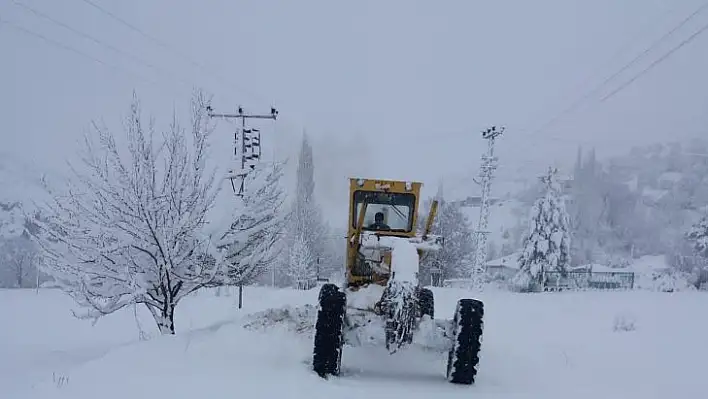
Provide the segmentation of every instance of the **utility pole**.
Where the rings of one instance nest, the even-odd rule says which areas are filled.
[[[277,120],[278,111],[272,106],[269,114],[250,114],[244,113],[243,108],[239,106],[237,114],[215,114],[211,106],[207,106],[207,110],[209,117],[214,118],[214,117],[228,119],[241,118],[241,132],[234,133],[234,157],[240,158],[240,169],[236,170],[231,170],[226,177],[231,181],[232,188],[237,196],[243,196],[245,188],[245,177],[249,171],[246,167],[247,162],[258,162],[261,158],[262,151],[261,150],[260,130],[253,128],[246,128],[246,119],[268,119]],[[239,283],[239,289],[238,308],[241,309],[243,302],[243,283]],[[235,177],[240,177],[241,180],[238,191],[233,181]],[[250,169],[255,169],[255,163],[250,163]]]
[[[232,187],[238,196],[242,196],[245,188],[244,185],[245,177],[248,172],[246,168],[246,163],[261,158],[260,130],[253,128],[246,128],[246,119],[277,119],[278,111],[272,106],[270,114],[250,114],[244,113],[243,108],[239,106],[237,114],[218,114],[214,113],[210,105],[206,108],[210,117],[215,117],[227,119],[241,119],[241,132],[234,133],[234,157],[239,158],[240,162],[240,169],[236,170],[231,170],[228,176],[232,183]],[[240,186],[237,193],[233,180],[236,176],[241,178]],[[251,163],[250,168],[253,169],[256,165]],[[250,152],[250,156],[246,154]]]
[[[489,209],[489,199],[491,187],[492,173],[497,167],[498,158],[494,156],[494,149],[495,139],[503,133],[504,128],[497,130],[496,125],[482,132],[482,137],[487,140],[488,144],[487,152],[481,156],[482,164],[480,170],[480,175],[481,181],[474,181],[481,185],[481,199],[479,217],[477,230],[475,231],[476,241],[475,253],[473,261],[472,276],[476,288],[481,288],[481,276],[484,272],[487,253],[488,222],[490,210]]]

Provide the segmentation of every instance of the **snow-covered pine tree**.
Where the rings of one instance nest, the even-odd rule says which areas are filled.
[[[244,184],[245,189],[241,198],[231,194],[228,199],[233,202],[232,214],[225,219],[231,222],[221,228],[217,225],[212,230],[217,238],[214,243],[218,255],[212,258],[225,262],[224,267],[220,269],[218,275],[209,285],[213,286],[249,284],[271,269],[279,257],[283,248],[281,244],[287,216],[282,209],[285,199],[285,193],[280,182],[283,172],[283,164],[275,163],[271,165],[259,163],[247,175]]]
[[[95,149],[90,136],[86,136],[85,173],[75,172],[77,179],[64,182],[69,188],[67,193],[52,193],[52,199],[42,211],[43,218],[37,220],[38,230],[33,236],[42,250],[43,268],[68,295],[87,311],[76,317],[96,319],[133,304],[143,304],[150,310],[161,334],[175,334],[174,311],[181,299],[212,281],[216,274],[218,265],[203,262],[209,239],[201,233],[218,189],[214,189],[215,174],[207,172],[205,165],[209,138],[212,128],[208,124],[207,101],[201,93],[196,93],[192,102],[192,118],[189,132],[180,127],[175,118],[161,143],[153,143],[154,129],[143,124],[137,99],[133,99],[130,115],[126,118],[127,160],[122,155],[113,133],[94,125],[100,141],[100,150]]]
[[[304,290],[312,287],[316,279],[316,264],[304,237],[297,236],[293,245],[290,251],[290,257],[286,272],[293,283],[294,288]]]
[[[691,229],[686,235],[687,239],[692,243],[694,251],[703,258],[708,260],[708,213],[706,213],[698,222],[693,225]]]
[[[541,283],[542,272],[558,272],[565,273],[570,265],[570,243],[571,239],[569,221],[560,187],[557,181],[557,169],[549,168],[547,174],[541,178],[546,192],[544,197],[538,199],[534,204],[531,210],[528,232],[524,239],[523,249],[519,259],[520,270],[514,278],[513,284],[523,290],[530,289],[534,283]]]

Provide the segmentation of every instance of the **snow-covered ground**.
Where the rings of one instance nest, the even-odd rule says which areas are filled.
[[[410,398],[453,397],[478,398],[699,398],[705,394],[702,382],[708,350],[704,342],[708,332],[708,295],[704,292],[665,293],[644,291],[525,294],[491,291],[477,295],[486,302],[485,331],[478,382],[472,386],[456,386],[444,381],[445,356],[415,348],[390,356],[384,348],[344,348],[343,375],[326,382],[310,372],[311,342],[308,333],[314,312],[311,308],[299,313],[273,312],[273,316],[291,322],[257,326],[249,314],[275,307],[314,305],[318,290],[303,292],[246,287],[243,310],[236,309],[236,296],[215,296],[210,291],[188,298],[178,308],[176,319],[178,335],[139,342],[133,309],[126,309],[95,324],[74,319],[69,312],[73,302],[58,291],[0,290],[0,390],[2,398],[52,398],[95,399],[163,397],[170,398],[324,398],[401,397]],[[457,298],[472,296],[468,292],[456,289],[435,289],[437,318],[451,318]],[[144,328],[153,334],[156,330],[146,311],[137,310]]]

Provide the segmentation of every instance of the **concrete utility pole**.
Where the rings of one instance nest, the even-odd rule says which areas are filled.
[[[244,192],[245,177],[250,170],[245,167],[249,164],[250,169],[254,169],[256,163],[260,161],[262,152],[261,149],[260,130],[253,128],[246,128],[246,119],[268,119],[277,120],[278,111],[272,106],[269,114],[248,114],[244,113],[243,108],[239,106],[237,114],[215,114],[211,106],[207,106],[207,110],[209,117],[213,118],[215,117],[227,119],[239,118],[242,120],[240,135],[238,131],[234,134],[234,156],[240,163],[240,168],[231,170],[226,177],[230,180],[234,191],[238,196],[242,196]],[[243,286],[242,282],[239,286],[238,308],[241,309],[243,302]],[[233,181],[237,176],[241,180],[238,191]]]
[[[245,175],[249,172],[246,168],[246,164],[255,160],[260,160],[262,154],[260,140],[260,130],[253,128],[246,128],[246,119],[277,119],[278,111],[272,107],[270,114],[247,114],[243,112],[243,108],[239,106],[237,114],[218,114],[214,113],[210,105],[207,109],[209,117],[215,117],[227,119],[239,118],[242,120],[240,135],[238,131],[234,134],[234,157],[240,160],[240,169],[231,170],[227,177],[231,180],[233,189],[239,196],[243,195]],[[236,177],[241,177],[241,184],[237,193],[232,180]],[[256,165],[251,163],[250,168],[253,169]]]
[[[488,141],[488,146],[487,153],[482,155],[482,164],[480,170],[480,175],[481,181],[476,181],[481,187],[481,199],[479,217],[477,230],[475,231],[476,241],[475,253],[473,261],[472,275],[474,283],[477,288],[481,288],[481,277],[485,270],[485,264],[487,253],[487,245],[489,210],[489,198],[491,187],[492,173],[497,167],[498,158],[494,156],[494,149],[495,139],[503,133],[504,128],[497,130],[496,125],[482,132],[482,137]]]

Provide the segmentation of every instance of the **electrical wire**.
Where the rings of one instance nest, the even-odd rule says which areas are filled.
[[[190,55],[180,51],[166,42],[148,33],[121,17],[90,0],[80,0],[90,6],[124,26],[144,37],[160,47],[173,53],[200,70],[226,85],[231,87],[237,91],[249,96],[254,99],[271,104],[271,106],[275,106],[276,99],[272,98],[270,100],[259,94],[245,88],[235,83],[229,79],[213,70],[211,70],[204,64],[200,62]],[[300,116],[300,124],[306,125],[306,118],[303,112],[299,112]],[[280,121],[290,127],[294,130],[299,130],[296,126],[286,120]],[[287,115],[281,115],[279,119],[288,118]],[[290,105],[291,115],[294,108]]]
[[[605,79],[598,85],[568,107],[535,130],[531,131],[531,134],[534,135],[546,129],[563,116],[573,111],[601,89],[608,83],[632,66],[639,60],[658,46],[662,42],[668,38],[685,25],[708,6],[708,2],[705,2],[670,30],[663,35],[657,40],[614,73]],[[603,101],[610,97],[604,97]]]
[[[14,4],[36,15],[68,30],[99,45],[107,48],[117,53],[127,57],[156,71],[162,74],[169,74],[169,72],[150,63],[141,58],[134,55],[112,45],[104,42],[84,32],[78,30],[42,12],[16,0],[12,0]],[[171,78],[177,82],[192,88],[193,84],[182,79],[174,77]]]
[[[191,65],[200,69],[204,72],[210,74],[219,80],[228,84],[234,88],[254,98],[270,103],[272,103],[261,96],[235,84],[228,79],[214,71],[210,71],[205,65],[186,54],[182,52],[165,42],[147,33],[133,24],[100,6],[91,0],[80,0],[87,4],[137,33],[162,48],[170,51],[191,64]]]
[[[12,1],[15,5],[22,8],[26,11],[51,22],[99,45],[105,47],[122,56],[126,57],[158,72],[161,77],[166,77],[191,89],[193,84],[171,73],[163,68],[160,68],[144,59],[98,39],[90,34],[81,31],[42,12],[32,7],[15,0]],[[193,65],[204,69],[206,68],[191,57],[177,50],[156,38],[146,33],[134,25],[130,23],[90,1],[84,1],[88,4],[98,9],[105,14],[116,20],[162,47],[176,53]],[[98,60],[94,57],[89,56],[89,58],[114,69],[121,69],[104,61]],[[44,40],[52,42],[45,37],[41,37],[37,34],[28,32],[27,29],[20,29],[25,33],[29,33]],[[132,72],[131,75],[136,76],[143,80],[149,81],[151,84],[158,85],[155,81],[149,80]],[[69,52],[80,53],[83,57],[88,55],[72,48]],[[58,45],[68,51],[69,47],[64,44]],[[250,93],[254,97],[262,98],[263,97]],[[286,121],[286,125],[293,126]],[[58,42],[51,43],[57,46]],[[242,87],[237,89],[243,91]]]
[[[155,81],[136,73],[109,63],[60,42],[49,38],[43,35],[11,22],[6,19],[0,19],[0,25],[4,25],[26,34],[42,40],[52,45],[86,58],[113,70],[149,83],[161,89],[166,89],[170,90],[173,88],[166,87]],[[176,92],[171,93],[176,95]]]
[[[601,99],[601,102],[603,102],[625,89],[635,81],[655,67],[659,64],[667,59],[677,51],[694,40],[708,29],[708,24],[704,24],[699,30],[681,42],[675,47],[653,62],[646,68],[641,71],[631,79],[620,86]]]

